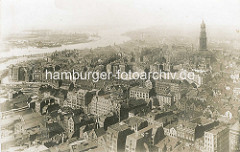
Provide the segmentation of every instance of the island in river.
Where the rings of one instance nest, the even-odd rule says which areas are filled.
[[[8,41],[9,45],[13,47],[20,48],[36,47],[37,48],[45,48],[60,47],[63,45],[69,45],[73,44],[86,43],[99,39],[101,37],[96,33],[92,34],[84,33],[69,33],[56,31],[44,30],[29,30],[21,33],[13,34],[9,35],[5,40]]]

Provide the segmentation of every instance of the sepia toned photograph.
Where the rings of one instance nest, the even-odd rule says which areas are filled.
[[[240,0],[0,0],[0,132],[1,152],[240,152]]]

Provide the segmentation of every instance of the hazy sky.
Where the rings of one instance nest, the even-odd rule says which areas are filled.
[[[195,25],[199,26],[203,18],[208,25],[213,25],[224,26],[240,29],[240,0],[1,0],[1,25],[2,33],[5,33],[19,31],[25,29],[42,29],[46,28],[51,29],[65,29],[73,27],[93,25],[121,26],[130,26],[145,27],[163,24],[164,25],[183,25],[181,26]]]

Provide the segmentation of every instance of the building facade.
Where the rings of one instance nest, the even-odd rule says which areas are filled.
[[[224,126],[219,126],[221,127],[215,128],[213,129],[204,133],[204,151],[209,152],[224,152],[228,151],[229,147],[229,133],[228,128]]]
[[[180,122],[177,127],[176,130],[177,130],[177,134],[178,138],[179,138],[186,141],[190,142],[194,142],[195,141],[196,133],[197,125],[196,123],[188,122]]]
[[[90,104],[89,105],[89,111],[91,114],[100,116],[102,115],[106,115],[112,112],[116,111],[117,105],[118,104],[114,104],[116,103],[112,101],[109,94],[105,94],[107,95],[95,96],[93,97]]]
[[[149,92],[151,92],[147,89],[142,87],[132,87],[131,89],[130,87],[129,93],[129,97],[132,98],[138,99],[142,99],[146,100],[150,98]]]
[[[82,108],[86,113],[87,111],[87,107],[89,103],[90,103],[93,96],[93,93],[87,90],[81,89],[77,90],[76,92],[76,90],[70,91],[68,92],[66,102],[67,102],[67,106],[71,107],[73,109],[77,109]]]
[[[240,125],[238,121],[234,124],[234,125],[230,127],[229,132],[229,152],[233,152],[240,151]]]
[[[156,97],[159,103],[159,107],[163,108],[165,105],[171,106],[172,104],[172,96],[169,92],[169,94],[162,94],[156,95]]]
[[[107,132],[107,136],[106,140],[107,146],[107,152],[113,152],[124,151],[125,149],[126,140],[127,136],[133,133],[133,132],[129,127],[127,124],[123,123],[120,122],[120,123],[115,124],[108,127]]]

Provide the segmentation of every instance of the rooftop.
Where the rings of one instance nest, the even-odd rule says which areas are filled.
[[[237,122],[230,127],[230,130],[237,131],[239,131],[240,133],[240,125],[238,120]]]
[[[149,89],[137,86],[130,88],[130,90],[134,90],[139,91],[149,92]]]
[[[181,124],[183,128],[195,129],[197,125],[197,123],[189,122],[188,121],[184,121],[179,123]],[[179,124],[177,127],[179,128]]]
[[[103,127],[102,128],[96,129],[95,128],[95,132],[97,136],[98,137],[99,137],[105,134],[106,133]]]
[[[149,125],[151,126],[148,126],[134,133],[129,135],[128,137],[131,138],[139,139],[144,137],[144,135],[143,134],[153,128],[154,128],[154,125]]]
[[[124,122],[129,125],[132,126],[136,124],[138,124],[144,122],[145,120],[141,118],[137,117],[133,117],[129,118],[126,120]]]
[[[130,128],[129,127],[127,124],[126,124],[122,122],[118,123],[117,123],[113,125],[112,125],[108,127],[118,132],[123,131]]]
[[[211,133],[215,135],[216,135],[221,132],[225,130],[227,127],[225,126],[220,126],[216,128],[214,128],[211,130],[210,130],[206,132]]]
[[[161,148],[162,150],[165,146],[166,144],[166,146],[174,148],[177,144],[179,140],[175,138],[167,137],[165,137],[165,138],[155,145],[155,146]]]
[[[33,146],[26,149],[23,151],[29,152],[38,151],[39,152],[44,151],[49,149],[45,146],[43,145],[35,145],[37,146]]]
[[[202,117],[199,117],[193,120],[192,122],[195,123],[203,125],[206,125],[214,122],[214,120],[210,119],[208,119],[204,117],[200,116]]]

